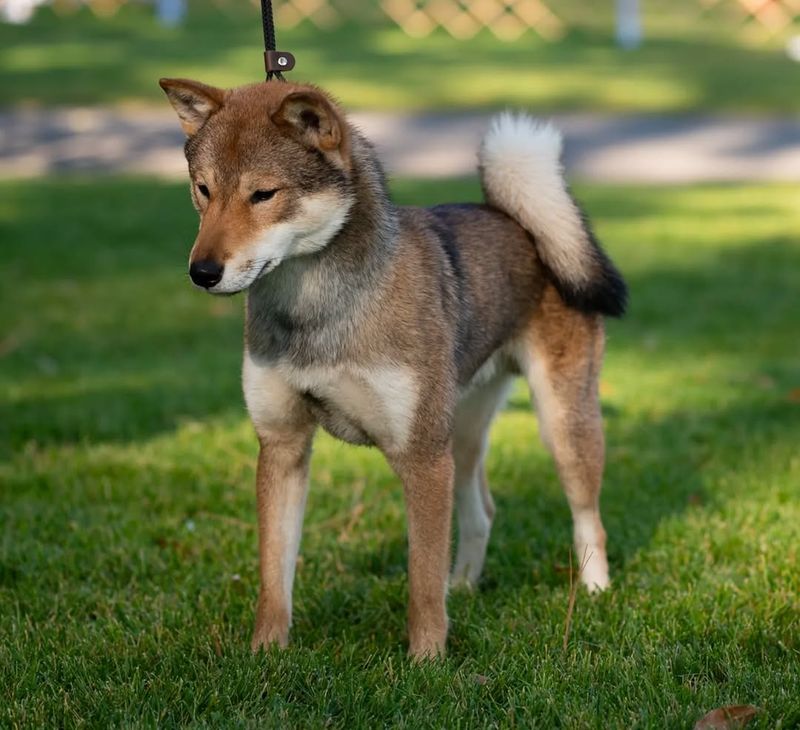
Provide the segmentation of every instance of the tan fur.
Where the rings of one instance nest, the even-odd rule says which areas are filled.
[[[534,316],[525,340],[527,348],[526,374],[536,403],[543,437],[554,458],[574,519],[576,562],[585,565],[581,578],[590,591],[608,587],[608,569],[605,549],[606,537],[599,515],[599,499],[604,461],[604,443],[598,389],[599,372],[604,346],[604,330],[602,320],[598,315],[585,315],[566,307],[554,289],[549,289]]]
[[[345,441],[379,447],[403,482],[408,521],[409,563],[409,651],[417,659],[443,655],[447,636],[446,593],[450,560],[451,512],[456,501],[460,540],[451,581],[475,586],[483,565],[495,508],[484,472],[488,431],[513,375],[525,375],[536,400],[544,439],[553,453],[574,518],[576,551],[590,556],[584,580],[591,590],[608,585],[605,538],[597,507],[604,457],[597,384],[603,346],[601,317],[569,307],[540,257],[535,238],[536,209],[519,196],[512,202],[533,222],[528,227],[492,206],[395,207],[389,200],[375,153],[327,94],[311,86],[274,82],[225,91],[182,80],[161,80],[188,136],[187,149],[193,196],[202,222],[191,256],[192,263],[211,262],[223,271],[218,284],[201,284],[213,293],[248,292],[243,379],[245,398],[260,444],[257,483],[261,585],[252,648],[287,644],[292,612],[291,592],[307,489],[310,447],[317,425]],[[572,254],[557,251],[558,241],[575,236],[574,219],[560,232],[553,216],[546,220],[548,255],[559,262],[564,274],[587,283],[572,299],[584,308],[615,294],[588,270],[571,271]],[[606,278],[615,273],[588,232],[581,240]],[[496,166],[490,175],[493,194],[502,196],[504,182]],[[566,189],[560,181],[555,198],[562,199]],[[275,191],[262,200],[254,191]]]
[[[403,481],[407,509],[409,561],[409,651],[416,659],[444,655],[448,624],[445,605],[450,553],[450,517],[452,510],[453,460],[449,444],[445,444],[439,453],[431,453],[419,459],[416,453],[392,460],[392,464]]]

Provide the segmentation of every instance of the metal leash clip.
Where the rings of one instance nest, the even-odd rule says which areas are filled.
[[[294,55],[289,52],[285,52],[270,50],[266,50],[264,54],[265,71],[269,74],[280,73],[290,71],[294,68],[296,61]]]

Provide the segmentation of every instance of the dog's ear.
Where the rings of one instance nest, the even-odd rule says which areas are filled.
[[[278,109],[272,116],[272,121],[280,128],[285,130],[303,144],[310,147],[315,147],[325,152],[339,151],[346,158],[346,129],[344,121],[331,102],[322,94],[313,90],[304,90],[290,93],[286,96]]]
[[[182,127],[187,136],[192,136],[203,126],[210,116],[220,109],[224,101],[225,95],[224,90],[206,85],[199,82],[183,79],[175,79],[161,78],[158,83],[166,93],[179,118]]]

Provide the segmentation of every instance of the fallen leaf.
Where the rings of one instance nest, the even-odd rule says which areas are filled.
[[[753,719],[758,712],[758,708],[750,705],[732,705],[714,709],[699,720],[694,726],[694,730],[734,730],[744,727],[749,721]]]
[[[800,403],[800,387],[798,387],[790,390],[787,395],[787,401],[794,403]]]

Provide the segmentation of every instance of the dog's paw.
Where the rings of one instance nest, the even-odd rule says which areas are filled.
[[[288,645],[289,633],[288,628],[277,627],[267,628],[256,627],[251,642],[251,649],[253,653],[257,653],[262,650],[267,651],[272,648],[286,649]]]
[[[581,571],[581,581],[591,594],[595,594],[604,591],[610,586],[610,582],[607,562],[606,557],[599,550],[591,555]]]
[[[408,654],[414,663],[419,663],[437,659],[442,659],[446,656],[445,641],[445,637],[437,638],[425,637],[411,643]]]
[[[477,588],[477,579],[473,580],[467,575],[458,575],[454,574],[450,576],[448,583],[448,589],[453,592],[464,592],[473,593]]]
[[[606,591],[610,586],[610,580],[606,579],[605,583],[599,583],[595,582],[591,583],[584,583],[588,591],[592,595],[598,595]]]

